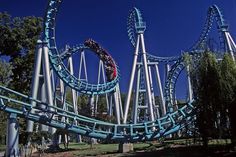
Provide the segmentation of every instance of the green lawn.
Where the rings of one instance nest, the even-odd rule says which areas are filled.
[[[118,148],[119,144],[97,144],[92,146],[88,144],[80,144],[72,143],[69,145],[69,149],[75,149],[76,151],[74,153],[75,156],[94,156],[98,155],[107,154],[118,153]],[[148,143],[138,143],[134,144],[134,151],[137,150],[142,150],[150,146],[150,144]],[[63,145],[62,145],[59,147],[63,148]]]
[[[124,155],[126,154],[119,154],[118,152],[118,148],[119,144],[97,144],[92,146],[92,148],[90,144],[81,143],[83,144],[74,143],[70,143],[69,146],[69,150],[64,150],[64,145],[59,146],[63,149],[60,151],[65,152],[70,152],[72,157],[72,155],[81,157],[84,156],[95,156],[100,155],[109,154],[113,156],[124,156],[133,155],[146,152],[148,153],[155,152],[159,149],[159,155],[165,155],[163,156],[173,155],[173,153],[177,153],[177,154],[182,152],[183,155],[189,152],[184,152],[186,148],[186,150],[191,150],[190,152],[195,154],[199,153],[202,148],[200,146],[203,144],[199,143],[193,144],[193,139],[189,138],[191,139],[186,139],[166,140],[162,145],[158,142],[135,143],[134,144],[134,151],[135,152]],[[221,146],[228,145],[232,142],[229,140],[223,140],[220,139],[216,140],[210,140],[209,142],[209,146],[213,148],[219,149],[218,146]],[[4,145],[0,145],[0,151],[4,151],[6,146]],[[178,150],[172,146],[176,146],[177,144],[178,146],[183,145]],[[146,156],[150,155],[148,154],[142,154]],[[169,153],[172,152],[172,154]],[[194,147],[197,146],[196,148]]]
[[[6,145],[0,145],[0,151],[5,151],[6,147]]]
[[[92,149],[91,146],[86,144],[86,145],[77,146],[77,148],[80,148],[78,149],[80,150],[73,154],[77,156],[92,156],[104,154],[116,153],[118,149],[118,145],[116,144],[103,144],[93,145]]]
[[[132,153],[120,154],[118,152],[118,144],[97,144],[92,146],[88,144],[83,144],[71,143],[69,146],[69,150],[67,151],[72,151],[71,153],[75,156],[80,156],[78,157],[87,156],[95,156],[109,154],[112,156],[133,156],[137,155],[146,156],[151,156],[156,153],[160,156],[175,156],[176,152],[178,154],[190,156],[194,154],[196,157],[200,156],[204,154],[204,152],[202,152],[202,144],[200,143],[193,144],[193,139],[179,139],[175,140],[166,140],[162,145],[158,142],[134,143],[134,152]],[[214,152],[216,152],[228,153],[224,151],[225,147],[223,146],[230,144],[230,140],[210,140],[209,143],[209,152],[214,155],[218,155]],[[63,148],[63,144],[59,147]]]

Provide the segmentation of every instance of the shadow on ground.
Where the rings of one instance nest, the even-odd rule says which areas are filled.
[[[204,146],[193,146],[177,145],[159,146],[153,145],[148,146],[150,147],[146,147],[143,149],[135,149],[135,151],[130,153],[119,153],[115,151],[116,152],[104,152],[101,154],[97,154],[94,156],[104,157],[141,157],[145,156],[150,157],[236,157],[236,151],[232,151],[232,149],[228,146],[210,146],[207,148],[202,147]],[[83,150],[88,150],[89,153],[91,149],[85,148],[87,149],[72,149],[70,148],[66,150],[64,149],[53,150],[49,149],[45,151],[45,153],[41,156],[48,157],[82,157],[80,156],[86,157],[90,157],[94,155],[88,154],[82,154],[80,155],[77,153]],[[33,157],[39,156],[38,152],[33,155]]]
[[[167,148],[156,150],[147,151],[141,152],[135,152],[131,154],[126,154],[126,156],[137,156],[139,157],[144,156],[153,157],[151,156],[160,157],[236,157],[236,151],[231,151],[229,147],[225,146],[214,146],[207,148],[207,149],[202,146],[198,146],[180,147],[176,147],[176,146],[173,148]]]

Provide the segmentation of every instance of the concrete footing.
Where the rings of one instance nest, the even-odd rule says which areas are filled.
[[[131,143],[120,143],[119,146],[119,152],[121,153],[125,153],[133,151],[133,144]]]

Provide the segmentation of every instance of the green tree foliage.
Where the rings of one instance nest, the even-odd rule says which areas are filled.
[[[12,70],[12,65],[9,63],[3,60],[0,60],[0,85],[2,85],[7,86],[10,82],[12,79],[11,80]]]
[[[229,104],[234,100],[234,93],[236,85],[236,67],[234,62],[230,56],[229,54],[225,54],[223,59],[220,65],[220,69],[221,79],[220,77],[221,85],[221,97],[222,103],[226,104],[225,105],[220,107],[223,107],[222,110],[227,110],[225,109],[229,108]]]
[[[236,65],[229,54],[225,54],[223,59],[220,65],[220,69],[221,77],[220,82],[221,80],[221,99],[222,103],[219,109],[220,115],[220,127],[222,131],[224,134],[228,133],[228,131],[227,129],[229,124],[228,123],[228,117],[230,121],[230,124],[232,141],[235,145],[236,139],[236,118],[235,114],[236,104]]]
[[[17,17],[13,18],[7,13],[0,13],[0,53],[2,56],[5,55],[10,57],[10,61],[13,67],[12,69],[13,75],[12,74],[11,88],[28,94],[30,88],[33,68],[34,58],[34,53],[36,46],[36,44],[42,30],[42,19],[37,17],[25,17],[21,18]]]
[[[194,97],[196,105],[197,113],[196,112],[197,118],[195,123],[202,138],[205,146],[207,146],[208,138],[225,138],[229,137],[230,128],[229,124],[231,124],[231,128],[236,124],[233,122],[235,117],[233,114],[229,114],[234,110],[231,108],[235,107],[234,101],[236,102],[235,98],[236,82],[236,67],[234,62],[231,57],[227,54],[225,54],[222,61],[218,61],[213,53],[205,52],[201,57],[197,64],[191,66],[196,68],[191,68],[191,75],[194,92]],[[231,134],[234,131],[231,129]],[[233,134],[230,135],[233,137]]]
[[[79,96],[78,99],[78,110],[79,114],[85,115],[86,116],[91,117],[91,112],[89,104],[89,96],[83,94]]]
[[[197,119],[196,124],[203,139],[204,145],[207,145],[208,139],[208,137],[213,137],[215,134],[214,129],[215,131],[215,122],[216,116],[215,111],[215,107],[218,102],[219,96],[219,88],[218,90],[219,84],[219,76],[217,62],[215,57],[212,53],[206,52],[205,52],[202,57],[198,68],[195,72],[194,81],[195,79],[194,86],[195,92],[195,96],[197,111]]]
[[[11,64],[8,63],[2,60],[0,60],[0,85],[7,86],[11,80],[12,70],[11,72],[12,67]],[[7,114],[5,112],[1,111],[0,112],[0,126],[6,126],[7,118]],[[6,131],[6,127],[1,127],[0,132],[0,144],[5,144]]]
[[[0,66],[4,66],[5,68],[0,67],[0,83],[22,93],[29,94],[30,90],[31,83],[33,70],[34,58],[34,53],[36,46],[37,40],[39,39],[42,28],[42,19],[37,17],[26,17],[20,18],[18,17],[12,18],[9,14],[0,12],[0,53],[1,57],[5,57],[9,62],[11,66],[11,70],[8,69],[7,63],[1,63]],[[20,128],[20,139],[24,133],[26,121],[21,118],[19,122]],[[6,113],[2,114],[1,120],[2,126],[6,126]],[[3,128],[2,130],[4,133],[1,132],[3,136],[6,132]],[[16,105],[14,104],[8,104],[11,105]]]

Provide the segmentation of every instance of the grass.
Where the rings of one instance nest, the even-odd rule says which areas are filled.
[[[69,150],[74,150],[73,154],[76,156],[94,156],[98,155],[111,154],[118,153],[118,150],[119,144],[97,144],[92,146],[89,144],[83,144],[71,143],[69,146]],[[150,143],[138,143],[134,144],[134,151],[140,150],[144,150],[146,148],[150,146]],[[60,145],[61,148],[63,148],[63,145]]]
[[[6,145],[0,145],[0,151],[5,151],[6,147]]]
[[[91,146],[92,145],[87,145],[87,144],[80,147],[79,146],[79,151],[78,151],[73,155],[80,156],[92,156],[106,154],[116,153],[118,149],[118,145],[116,144],[103,144],[93,145],[92,149]]]
[[[48,152],[49,157],[51,153],[56,153],[65,152],[70,154],[72,154],[68,156],[75,156],[79,157],[86,156],[97,156],[101,155],[114,156],[151,156],[155,155],[164,157],[167,156],[179,157],[180,156],[191,156],[198,157],[204,155],[205,153],[209,153],[210,155],[217,156],[222,156],[231,153],[227,146],[232,142],[228,139],[217,139],[209,140],[209,148],[208,150],[204,150],[200,141],[200,139],[197,140],[197,143],[193,144],[193,139],[189,138],[190,139],[183,139],[167,140],[165,141],[161,144],[158,142],[134,143],[133,148],[134,146],[134,152],[123,154],[119,154],[118,151],[119,144],[98,144],[91,146],[90,144],[82,143],[81,144],[75,143],[70,143],[69,145],[69,149],[65,150],[63,145],[60,145],[61,150],[54,152]],[[0,145],[0,151],[4,151],[6,146],[4,145]],[[233,152],[233,156],[236,156],[235,151]]]
[[[133,143],[134,151],[130,153],[121,154],[123,153],[118,153],[119,144],[98,144],[92,145],[84,143],[80,144],[76,143],[70,143],[68,150],[65,150],[63,145],[60,145],[60,150],[53,152],[47,151],[47,157],[56,156],[75,156],[79,157],[86,156],[99,156],[103,155],[110,156],[120,156],[118,157],[125,156],[161,156],[165,157],[168,156],[179,157],[188,156],[201,157],[206,155],[213,156],[221,156],[226,155],[231,153],[231,156],[236,156],[235,151],[231,151],[229,147],[231,140],[219,139],[215,140],[215,139],[209,141],[209,146],[207,149],[203,148],[199,138],[195,144],[193,138],[187,139],[177,139],[173,140],[171,139],[165,140],[162,144],[156,141],[152,142],[140,143]]]

